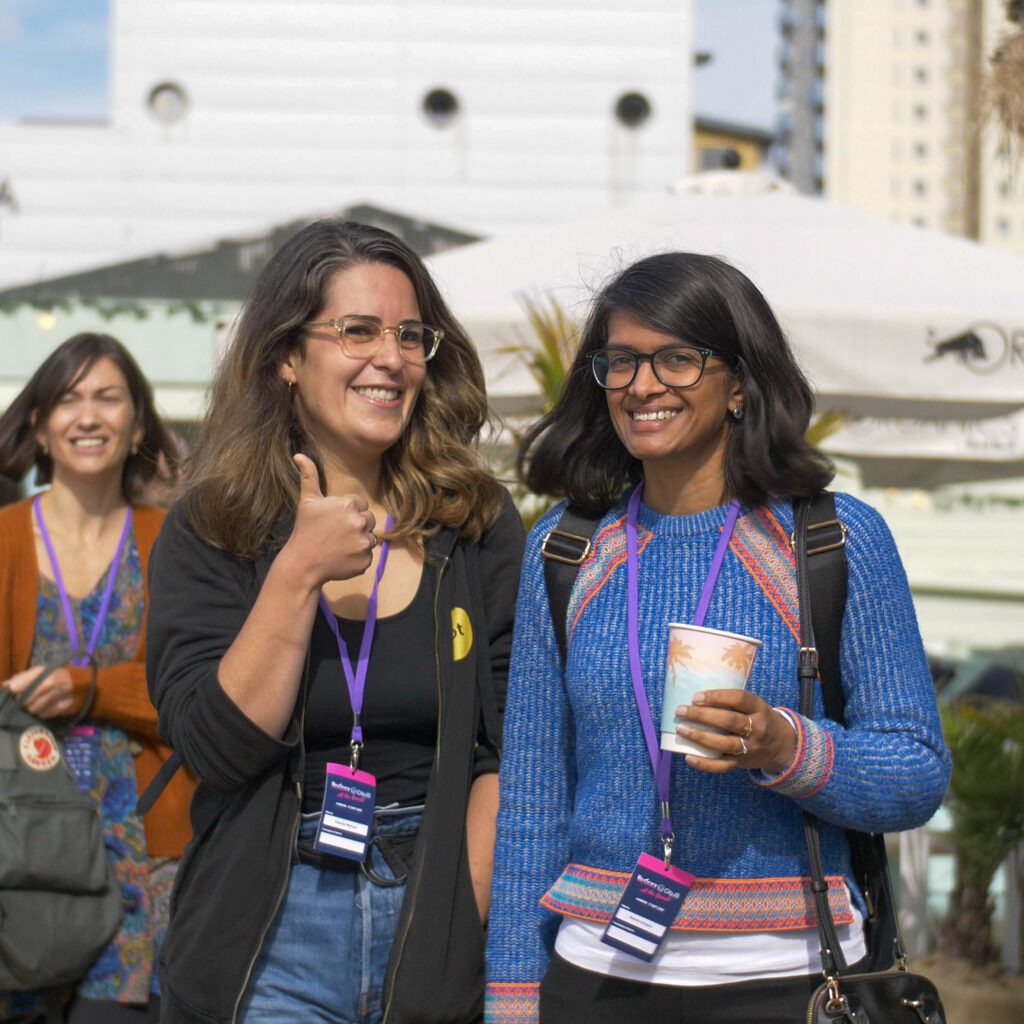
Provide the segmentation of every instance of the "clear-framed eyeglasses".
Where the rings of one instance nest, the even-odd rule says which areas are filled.
[[[418,321],[408,320],[392,326],[384,325],[376,318],[359,316],[348,316],[331,320],[304,324],[308,328],[329,328],[336,331],[341,348],[346,355],[358,359],[368,359],[377,354],[383,344],[385,336],[389,333],[394,335],[402,358],[408,363],[422,365],[434,357],[445,333],[441,330]]]
[[[612,346],[597,349],[588,356],[596,383],[606,390],[620,390],[629,387],[635,379],[641,363],[649,362],[655,376],[665,387],[688,388],[697,385],[703,376],[709,358],[718,355],[714,350],[684,345],[674,345],[661,348],[651,353],[637,352],[631,349]]]

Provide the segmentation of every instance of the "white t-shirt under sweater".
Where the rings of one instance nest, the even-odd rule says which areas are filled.
[[[817,928],[767,933],[669,932],[654,959],[650,963],[602,943],[605,924],[567,917],[561,921],[554,948],[561,958],[581,968],[605,975],[652,984],[682,986],[710,986],[754,980],[819,974],[821,967]],[[866,955],[862,916],[851,899],[854,922],[836,928],[846,962],[852,965]]]

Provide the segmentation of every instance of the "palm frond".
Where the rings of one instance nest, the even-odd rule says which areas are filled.
[[[808,427],[806,434],[807,442],[817,447],[827,438],[845,426],[849,419],[849,415],[846,410],[830,410],[815,417]]]
[[[538,385],[546,412],[557,402],[579,343],[579,333],[576,325],[554,297],[540,298],[523,294],[517,298],[525,311],[534,336],[529,341],[502,347],[499,351],[518,355]]]
[[[984,111],[986,119],[994,122],[1002,135],[1005,148],[1009,151],[1016,150],[1019,154],[1024,147],[1024,26],[1000,42],[992,58],[984,88]]]

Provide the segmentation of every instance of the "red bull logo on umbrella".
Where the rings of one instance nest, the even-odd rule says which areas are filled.
[[[946,359],[956,360],[972,372],[978,374],[990,374],[1009,367],[1024,368],[1024,328],[1008,329],[994,322],[979,321],[960,333],[944,337],[936,335],[935,330],[929,330],[928,341],[932,351],[925,358],[925,362]]]

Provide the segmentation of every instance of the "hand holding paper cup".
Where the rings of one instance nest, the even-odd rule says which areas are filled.
[[[712,689],[744,689],[761,642],[754,638],[710,628],[671,623],[669,627],[669,643],[661,724],[661,749],[677,753],[719,758],[720,753],[679,735],[675,730],[680,721],[674,713],[679,705],[691,704],[695,693]],[[693,728],[722,734],[723,730],[688,720],[687,725]]]

